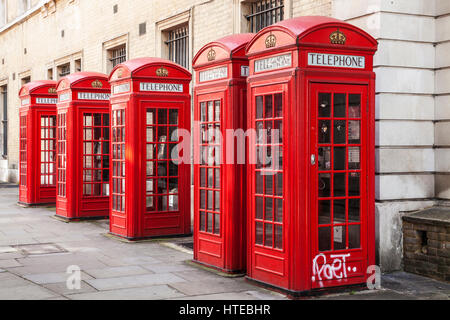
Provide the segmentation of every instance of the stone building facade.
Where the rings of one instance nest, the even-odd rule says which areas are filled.
[[[153,0],[95,0],[0,0],[0,122],[0,181],[18,181],[18,91],[26,81],[42,79],[58,79],[68,73],[82,70],[108,73],[114,64],[123,60],[145,56],[159,56],[181,62],[192,71],[191,59],[204,44],[226,35],[254,31],[273,21],[304,15],[326,15],[347,21],[367,31],[379,41],[379,50],[375,57],[376,87],[376,145],[376,184],[377,244],[379,263],[383,270],[401,269],[402,247],[401,216],[407,212],[446,202],[450,200],[450,54],[450,1],[443,0]],[[257,20],[255,13],[270,9],[273,14],[270,19]],[[181,44],[183,56],[178,56],[174,49]]]

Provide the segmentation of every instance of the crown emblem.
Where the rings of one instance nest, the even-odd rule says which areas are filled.
[[[48,91],[48,93],[52,94],[56,94],[56,88],[49,88]]]
[[[167,69],[163,67],[160,67],[160,68],[156,70],[156,75],[160,77],[167,77],[168,75],[169,74]]]
[[[266,38],[265,42],[266,48],[271,48],[276,46],[276,39],[275,35],[271,34]]]
[[[216,54],[215,50],[212,49],[208,52],[207,57],[208,61],[212,61],[216,59]]]
[[[102,88],[103,86],[103,84],[98,80],[96,80],[91,83],[91,84],[93,88]]]
[[[345,45],[346,41],[346,37],[345,34],[338,29],[336,29],[338,30],[330,34],[330,40],[332,44],[338,44]]]

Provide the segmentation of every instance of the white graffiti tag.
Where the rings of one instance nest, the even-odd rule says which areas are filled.
[[[331,264],[327,264],[327,257],[323,254],[319,254],[314,258],[313,263],[313,273],[312,282],[316,281],[316,276],[318,281],[322,281],[322,277],[328,280],[334,279],[338,279],[347,278],[347,273],[346,258],[350,257],[350,254],[342,254],[330,255],[330,258],[334,259]],[[322,265],[319,264],[319,259],[322,259]],[[353,268],[353,271],[356,271],[356,268]],[[351,270],[349,267],[349,271]]]

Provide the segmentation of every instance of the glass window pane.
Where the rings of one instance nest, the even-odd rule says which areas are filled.
[[[283,131],[282,120],[275,120],[274,123],[274,129],[277,130],[278,140],[279,141],[274,141],[274,143],[282,143],[283,141]]]
[[[329,170],[331,167],[330,162],[331,164],[331,148],[329,147],[320,147],[318,150],[318,162],[319,170]]]
[[[278,118],[283,116],[282,111],[283,106],[282,105],[282,94],[275,94],[275,98],[274,96],[275,102],[275,117],[279,117]]]
[[[339,197],[346,196],[346,174],[344,173],[338,173],[334,174],[334,180],[333,184],[334,194],[335,197]]]
[[[168,123],[167,114],[168,110],[166,109],[159,109],[158,112],[158,124],[166,124]]]
[[[169,124],[178,124],[178,109],[169,109]]]
[[[331,113],[330,114],[331,106],[331,94],[329,93],[319,93],[318,104],[319,104],[318,109],[319,107],[319,117],[330,117]]]
[[[207,209],[212,210],[213,208],[213,191],[209,190],[207,190]]]
[[[333,229],[333,234],[334,250],[341,250],[346,249],[346,226],[344,225],[342,226],[334,226]]]
[[[360,147],[349,147],[348,150],[348,168],[349,170],[356,169],[360,169]]]
[[[261,222],[256,222],[255,225],[256,229],[255,242],[256,244],[261,245],[263,244],[263,223]]]
[[[268,221],[272,221],[273,219],[273,199],[271,198],[265,198],[265,220]]]
[[[214,202],[215,200],[214,205],[215,209],[213,210],[218,211],[220,211],[220,191],[215,191],[214,194],[215,197]]]
[[[206,104],[207,103],[204,102],[200,103],[201,109],[201,121],[204,122],[206,121]]]
[[[200,187],[206,187],[206,169],[204,168],[200,168]]]
[[[169,193],[178,193],[178,178],[169,178]]]
[[[330,121],[328,120],[319,120],[319,143],[330,143],[331,141],[330,125]]]
[[[169,195],[168,199],[169,201],[169,211],[178,211],[178,195]]]
[[[269,174],[264,176],[265,183],[264,190],[265,188],[265,192],[263,192],[267,195],[272,195],[273,193],[273,176],[269,171]]]
[[[360,248],[360,225],[349,225],[348,228],[348,245],[349,249],[356,248]]]
[[[264,207],[264,203],[263,205],[264,198],[260,197],[256,197],[255,200],[255,218],[258,219],[262,220],[263,219]]]
[[[206,209],[206,191],[204,190],[200,190],[200,208],[205,209]]]
[[[321,173],[319,174],[318,185],[319,197],[329,197],[331,194],[331,183],[330,174],[328,173]]]
[[[340,118],[346,117],[346,94],[336,93],[338,94],[334,94],[334,117],[342,117]]]
[[[352,120],[354,121],[349,121],[348,128],[348,143],[351,144],[359,144],[360,142],[360,121],[358,121]]]
[[[331,227],[320,227],[318,233],[318,243],[319,251],[329,251],[331,248]]]
[[[282,226],[278,225],[275,225],[275,243],[274,247],[278,249],[282,249],[283,237],[283,231]]]
[[[349,199],[348,219],[350,223],[351,222],[360,222],[360,199]]]
[[[344,120],[335,120],[334,123],[334,143],[337,144],[345,144],[346,142],[346,121]]]
[[[334,150],[334,169],[337,170],[345,170],[346,166],[345,167],[346,159],[346,148],[344,147],[335,147]]]
[[[215,214],[214,217],[214,234],[220,234],[220,214]]]
[[[217,169],[216,167],[215,172],[215,184],[214,182],[215,188],[220,188],[220,169]]]
[[[262,177],[261,171],[255,171],[255,184],[256,194],[263,194],[263,175]]]
[[[214,114],[213,103],[214,102],[210,101],[208,103],[208,122],[213,122],[214,120]]]
[[[214,214],[212,213],[207,213],[207,232],[212,233],[213,229],[213,222]]]
[[[273,225],[271,224],[265,224],[264,244],[265,246],[272,247],[273,245]]]
[[[283,200],[281,199],[274,199],[275,201],[275,221],[281,223],[283,222]]]
[[[275,176],[276,187],[275,194],[277,196],[282,196],[283,194],[283,173],[277,173]]]
[[[263,96],[257,96],[256,99],[256,119],[262,119],[263,117]]]
[[[207,178],[208,184],[207,182],[207,187],[212,188],[213,186],[213,178],[214,180],[213,174],[213,170],[212,168],[208,168],[207,171]]]
[[[360,194],[360,173],[351,172],[349,175],[348,180],[349,196],[359,196]]]
[[[215,101],[215,121],[219,122],[220,120],[220,112],[221,114],[220,105],[220,100],[216,100],[218,101]]]
[[[266,95],[265,98],[264,116],[266,118],[272,118],[273,116],[273,102],[272,100],[273,96],[271,95]]]
[[[344,199],[340,200],[334,200],[333,203],[333,221],[335,224],[339,224],[347,222],[346,221],[346,200]]]
[[[330,224],[331,222],[331,213],[330,200],[322,200],[318,201],[318,214],[319,212],[318,221],[319,225]]]
[[[200,222],[200,231],[204,231],[206,230],[205,221],[206,217],[206,213],[202,211],[200,211],[200,218],[199,216]]]
[[[361,95],[359,94],[350,94],[349,97],[349,113],[348,117],[351,118],[358,118],[360,117],[361,101]]]

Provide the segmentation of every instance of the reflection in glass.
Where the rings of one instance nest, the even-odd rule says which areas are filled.
[[[275,199],[275,221],[278,222],[282,223],[283,221],[283,200],[281,199]]]
[[[263,218],[263,217],[264,207],[263,209],[264,203],[263,205],[264,198],[260,197],[256,197],[255,200],[255,218],[258,219],[262,220]]]
[[[256,228],[255,241],[256,244],[261,245],[263,244],[263,223],[261,222],[256,222],[255,224]]]
[[[266,95],[265,98],[265,110],[264,117],[267,118],[272,118],[273,116],[273,106],[272,95]]]
[[[279,94],[275,94],[274,100],[275,98],[275,117],[280,118],[283,116],[282,113],[282,107],[283,109],[282,102],[282,95],[281,93]]]
[[[331,227],[321,227],[319,228],[318,237],[318,243],[319,251],[329,251],[331,248]]]
[[[345,144],[346,142],[346,121],[344,120],[335,120],[334,123],[334,143],[337,144]]]
[[[283,235],[282,228],[283,227],[279,225],[275,225],[275,243],[274,247],[278,249],[282,249]]]
[[[334,192],[333,192],[335,197],[339,197],[346,196],[346,174],[344,173],[337,173],[335,174],[334,175],[334,179],[333,186]]]
[[[273,229],[272,224],[265,224],[265,228],[264,245],[267,246],[272,247],[273,245]]]
[[[318,108],[319,112],[319,117],[330,117],[331,103],[331,94],[329,93],[319,93],[318,104],[319,104]]]
[[[359,144],[360,142],[360,121],[349,121],[348,126],[348,143],[351,144]]]
[[[342,200],[334,200],[333,203],[333,222],[336,224],[341,223],[345,223],[346,221],[346,200],[344,199],[340,199]]]
[[[331,213],[330,200],[319,200],[318,203],[318,213],[319,211],[318,221],[319,225],[330,224],[331,220]]]
[[[159,109],[158,112],[158,124],[166,124],[168,123],[167,114],[167,109]]]
[[[361,101],[361,95],[359,94],[350,94],[349,97],[349,113],[348,117],[351,118],[358,118],[360,117]]]
[[[330,122],[329,120],[319,120],[319,143],[330,143],[331,141]]]
[[[349,225],[348,228],[348,247],[349,249],[356,248],[360,248],[360,225]]]
[[[330,169],[331,153],[331,148],[329,147],[320,147],[318,150],[318,162],[319,170],[328,170]]]
[[[275,195],[280,196],[284,195],[283,194],[283,173],[277,173],[275,176],[276,187],[275,188]]]
[[[263,194],[263,177],[261,173],[261,171],[256,171],[255,174],[255,180],[256,178],[255,184],[256,190],[256,194]]]
[[[214,194],[215,197],[214,208],[215,211],[220,211],[220,191],[215,191]]]
[[[215,188],[220,188],[220,169],[216,168],[215,171],[215,184],[214,182]]]
[[[214,120],[214,116],[213,101],[208,101],[208,122],[213,122]]]
[[[348,219],[350,223],[351,222],[360,222],[360,199],[349,199]]]
[[[348,160],[349,162],[348,167],[350,170],[353,169],[360,169],[360,147],[349,147],[348,150]]]
[[[212,210],[213,208],[213,191],[211,190],[207,190],[207,209]]]
[[[213,186],[213,170],[212,168],[208,168],[207,171],[207,178],[208,184],[206,185],[210,188],[214,187]]]
[[[262,119],[263,117],[263,96],[257,96],[256,99],[256,119]]]
[[[200,208],[205,209],[206,209],[206,191],[204,190],[200,190]]]
[[[344,225],[342,226],[334,226],[333,229],[333,234],[334,250],[341,250],[346,249],[346,226]]]
[[[214,234],[220,234],[220,216],[219,214],[215,214],[214,219]]]
[[[330,174],[328,173],[320,173],[319,176],[318,183],[318,187],[319,197],[328,197],[331,195]]]
[[[356,173],[352,172],[353,173],[349,173],[348,184],[349,192],[349,196],[359,196],[360,194],[360,173]]]
[[[334,150],[334,169],[337,170],[345,170],[346,156],[346,148],[344,147],[335,147]]]
[[[337,94],[334,94],[334,117],[342,117],[340,118],[346,117],[346,94],[339,93],[335,93]]]
[[[264,219],[268,221],[272,221],[273,217],[273,199],[271,198],[265,198],[265,217]]]
[[[201,108],[201,121],[204,122],[206,121],[206,106],[205,102],[201,102],[200,104]]]
[[[205,181],[206,181],[205,177],[206,177],[205,173],[206,169],[204,168],[200,168],[200,187],[206,187],[206,185]]]
[[[215,101],[215,121],[218,122],[220,121],[220,100],[216,100],[218,101]]]
[[[272,195],[273,193],[273,175],[269,174],[264,176],[265,184],[265,194]]]
[[[207,213],[207,232],[212,233],[213,229],[213,218],[214,214],[212,213]]]
[[[206,231],[205,220],[206,216],[205,212],[201,211],[200,212],[200,231]]]
[[[178,124],[178,110],[176,109],[169,109],[169,124]]]

